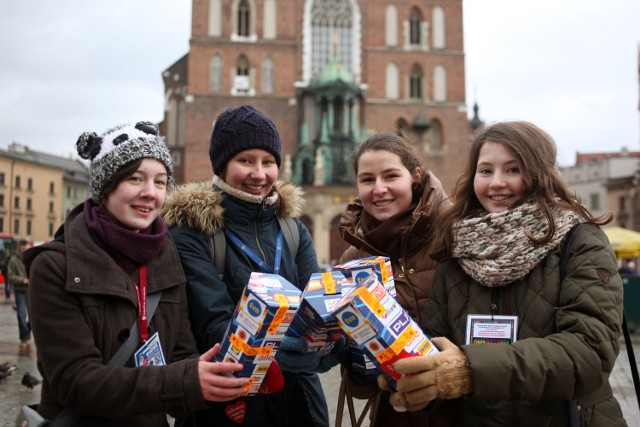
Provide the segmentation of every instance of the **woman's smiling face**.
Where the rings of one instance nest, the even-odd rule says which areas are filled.
[[[516,158],[504,145],[487,140],[480,149],[474,181],[474,191],[480,203],[487,212],[492,213],[504,212],[525,196],[525,184],[520,163]]]
[[[358,160],[357,186],[359,196],[364,208],[368,213],[379,221],[384,221],[408,210],[412,204],[413,198],[413,183],[421,178],[422,170],[417,168],[415,177],[411,175],[410,171],[405,167],[398,155],[385,150],[370,150],[361,154]]]

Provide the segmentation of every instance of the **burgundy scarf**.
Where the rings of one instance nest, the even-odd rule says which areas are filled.
[[[84,212],[85,222],[90,233],[95,242],[107,251],[112,257],[128,274],[132,274],[134,270],[160,254],[166,245],[165,238],[168,232],[167,226],[158,216],[147,229],[136,232],[123,227],[109,212],[102,203],[97,203],[88,198],[84,205]]]
[[[360,226],[363,232],[364,240],[372,246],[380,251],[381,255],[385,255],[396,260],[401,257],[402,243],[402,237],[411,225],[413,213],[418,203],[414,202],[408,210],[384,221],[379,221],[369,214],[363,209],[360,220]]]

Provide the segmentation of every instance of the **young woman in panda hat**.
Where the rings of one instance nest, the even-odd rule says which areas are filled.
[[[159,214],[172,178],[172,159],[156,126],[146,121],[132,125],[120,125],[101,134],[83,133],[76,143],[80,156],[91,161],[90,172],[91,197],[71,211],[53,241],[26,251],[25,260],[30,273],[30,316],[37,349],[38,367],[43,380],[39,413],[49,420],[72,411],[78,414],[75,426],[167,426],[167,413],[175,416],[207,407],[207,401],[227,401],[240,394],[248,379],[232,377],[224,374],[242,369],[240,364],[210,362],[218,351],[219,343],[198,358],[189,322],[184,276],[175,246]],[[137,333],[134,352],[123,365],[110,366],[108,362],[130,335]],[[152,319],[146,311],[154,293],[161,296]]]

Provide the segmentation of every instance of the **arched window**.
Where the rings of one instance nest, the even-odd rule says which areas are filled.
[[[223,62],[221,58],[217,53],[212,58],[210,64],[210,91],[215,92],[220,92],[222,89],[222,80]]]
[[[433,79],[434,89],[433,97],[435,101],[442,102],[447,101],[447,78],[446,69],[441,65],[436,65],[434,69],[434,75]]]
[[[241,93],[245,93],[249,91],[251,87],[249,72],[249,64],[247,58],[242,54],[238,59],[236,65],[236,73],[234,81],[234,88],[235,92]]]
[[[399,75],[398,68],[395,63],[388,63],[386,67],[386,77],[385,82],[386,88],[386,98],[391,99],[399,99]]]
[[[385,42],[387,46],[397,46],[398,42],[398,22],[397,9],[395,5],[392,4],[387,6],[385,16]]]
[[[248,37],[250,34],[250,8],[249,4],[247,0],[240,0],[238,5],[237,20],[237,33],[239,36]]]
[[[209,0],[209,35],[215,37],[221,36],[221,14],[222,16],[221,7],[221,0]]]
[[[438,6],[433,9],[433,15],[432,19],[433,23],[433,33],[432,37],[433,43],[433,47],[437,49],[444,49],[446,46],[446,36],[445,15],[443,9]]]
[[[273,86],[274,80],[274,65],[273,61],[271,57],[267,57],[263,60],[262,67],[262,92],[266,94],[271,94],[274,90]]]
[[[419,65],[415,64],[412,68],[410,75],[409,83],[409,97],[412,99],[423,99],[423,75],[422,70]]]
[[[443,146],[442,127],[441,123],[437,120],[433,120],[429,129],[426,136],[427,140],[427,152],[433,155],[438,154],[442,154]]]
[[[351,48],[352,44],[352,10],[349,0],[314,0],[311,11],[312,45],[311,53],[312,59],[311,63],[312,73],[315,75],[321,71],[325,65],[335,58],[340,64],[352,72]]]
[[[421,32],[422,14],[418,9],[414,7],[410,13],[410,32],[409,36],[411,45],[420,45],[421,41]]]

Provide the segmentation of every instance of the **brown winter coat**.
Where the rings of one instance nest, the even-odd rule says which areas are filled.
[[[64,242],[54,241],[25,252],[25,260],[30,273],[30,317],[38,353],[38,368],[43,378],[40,412],[50,420],[65,406],[93,416],[84,416],[74,425],[91,426],[167,426],[166,412],[176,415],[206,407],[199,384],[195,343],[191,334],[185,288],[185,279],[173,241],[167,236],[167,246],[160,255],[147,264],[148,294],[162,290],[162,297],[150,325],[150,336],[158,330],[165,358],[168,366],[132,368],[134,359],[129,360],[126,367],[109,367],[105,365],[128,336],[130,329],[137,317],[137,297],[131,279],[89,236],[80,205],[71,212],[65,225]]]
[[[561,248],[555,249],[525,277],[506,286],[489,288],[478,283],[465,273],[455,259],[439,265],[426,309],[429,315],[422,325],[423,329],[434,336],[445,336],[461,347],[468,357],[473,377],[474,393],[462,399],[445,402],[454,406],[458,426],[516,427],[569,426],[567,400],[578,399],[584,426],[595,427],[626,426],[608,380],[619,352],[623,301],[622,281],[617,271],[616,258],[603,231],[595,225],[585,224],[578,229],[570,245],[566,262],[566,278],[561,282],[559,266]],[[467,314],[509,315],[518,317],[517,341],[512,344],[487,344],[465,345]]]
[[[398,301],[401,305],[416,322],[420,323],[422,309],[430,292],[436,267],[436,262],[430,258],[430,249],[429,245],[434,227],[433,221],[439,210],[447,208],[451,204],[446,195],[439,180],[433,174],[428,173],[425,178],[425,187],[418,204],[413,213],[412,224],[406,233],[399,236],[389,236],[389,238],[400,238],[402,242],[402,257],[398,259],[391,259]],[[342,256],[341,262],[372,255],[386,255],[372,246],[364,240],[359,224],[363,208],[361,201],[357,199],[348,205],[343,214],[339,225],[339,229],[344,240],[352,245]]]

